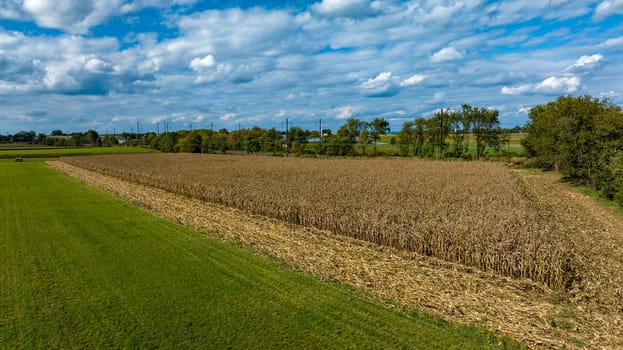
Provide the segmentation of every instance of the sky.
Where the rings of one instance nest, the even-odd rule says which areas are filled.
[[[308,129],[329,128],[336,129],[352,116],[368,122],[376,117],[388,119],[392,131],[398,131],[404,123],[420,116],[430,117],[440,108],[458,109],[463,103],[499,110],[503,128],[525,124],[531,107],[554,100],[561,95],[590,95],[596,98],[607,98],[617,105],[623,105],[623,0],[538,0],[531,1],[429,0],[418,1],[374,0],[259,1],[169,0],[0,0],[0,133],[15,133],[23,129],[48,134],[56,128],[68,133],[93,129],[101,133],[147,131],[210,128],[262,127],[284,129],[286,117],[290,125]]]

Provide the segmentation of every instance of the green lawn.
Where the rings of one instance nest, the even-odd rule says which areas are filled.
[[[109,154],[142,153],[157,152],[154,149],[146,147],[115,146],[113,147],[75,147],[77,148],[47,147],[36,148],[30,147],[20,147],[12,149],[6,149],[6,147],[0,147],[0,158],[8,158],[23,157],[28,158],[35,157],[39,158],[44,157],[50,158],[62,156],[96,154]]]
[[[0,160],[0,344],[0,348],[12,349],[127,348],[236,348],[240,349],[301,348],[417,348],[462,349],[489,348],[492,342],[499,343],[490,334],[477,329],[446,323],[420,314],[401,312],[370,302],[357,292],[337,286],[322,283],[230,245],[223,244],[172,222],[153,216],[129,203],[87,186],[46,167],[42,161],[28,160],[21,163]],[[507,347],[519,347],[514,341],[502,340]]]

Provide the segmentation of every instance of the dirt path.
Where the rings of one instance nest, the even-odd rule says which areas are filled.
[[[623,324],[620,319],[604,317],[596,313],[585,313],[550,290],[529,280],[518,281],[485,273],[456,264],[376,245],[323,231],[288,224],[275,220],[246,214],[238,210],[200,201],[152,188],[101,175],[57,161],[48,164],[89,184],[131,201],[158,215],[177,221],[219,239],[236,243],[265,255],[275,257],[287,265],[323,279],[357,286],[383,300],[417,309],[422,309],[454,321],[477,324],[521,340],[534,347],[563,348],[583,347],[592,348],[617,348],[623,346]]]

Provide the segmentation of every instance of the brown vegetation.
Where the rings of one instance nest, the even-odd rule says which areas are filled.
[[[529,278],[553,287],[570,287],[576,277],[573,253],[567,240],[560,237],[526,195],[517,178],[501,165],[495,163],[426,161],[411,159],[382,159],[364,160],[332,159],[328,160],[196,155],[190,154],[153,154],[149,155],[99,156],[64,159],[68,163],[124,179],[210,202],[241,209],[246,212],[276,218],[291,223],[312,227],[430,256],[515,278]]]

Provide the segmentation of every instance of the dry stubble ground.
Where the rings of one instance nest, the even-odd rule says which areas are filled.
[[[280,221],[246,214],[242,211],[189,198],[150,187],[135,184],[82,169],[60,162],[50,162],[52,166],[85,182],[136,203],[159,215],[169,218],[226,241],[231,241],[276,258],[288,265],[326,280],[353,285],[368,291],[380,299],[411,308],[423,309],[448,319],[464,323],[475,323],[511,336],[533,346],[560,348],[576,346],[594,348],[618,348],[623,346],[623,322],[620,312],[613,312],[612,305],[597,304],[585,295],[577,300],[567,301],[557,293],[529,280],[516,280],[481,272],[475,269],[416,254],[377,245],[324,231],[284,223]],[[551,208],[564,204],[564,210],[555,211],[559,224],[569,231],[577,229],[592,235],[585,242],[577,241],[579,245],[591,243],[589,248],[600,255],[602,261],[593,261],[596,277],[610,276],[611,280],[601,283],[614,284],[621,278],[615,274],[622,260],[621,245],[623,224],[619,215],[579,195],[555,176],[523,172],[518,172],[535,199],[544,207]],[[590,218],[578,223],[577,217],[586,217],[588,212]],[[610,253],[602,255],[605,247],[610,247]],[[606,263],[607,269],[600,269],[598,265]]]

